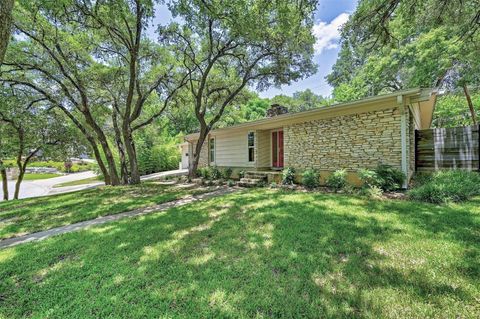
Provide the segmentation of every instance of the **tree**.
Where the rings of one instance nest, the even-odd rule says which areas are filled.
[[[33,89],[62,111],[78,128],[89,142],[107,184],[136,183],[140,181],[133,132],[152,123],[162,115],[168,104],[179,89],[186,75],[176,73],[177,64],[170,54],[150,41],[143,33],[152,16],[153,5],[151,1],[141,0],[130,1],[122,0],[89,1],[67,0],[59,7],[55,1],[22,0],[16,11],[15,29],[24,36],[15,41],[8,53],[2,79],[13,84]],[[120,154],[120,180],[118,166],[115,159],[115,146]],[[144,109],[149,104],[158,108],[146,116]]]
[[[326,79],[334,88],[334,96],[337,101],[344,101],[406,88],[424,86],[437,86],[453,92],[462,87],[466,98],[469,101],[468,85],[480,85],[479,73],[480,69],[478,58],[480,51],[480,12],[477,0],[461,1],[429,0],[420,2],[413,0],[391,0],[385,1],[365,0],[359,2],[357,9],[342,30],[342,48],[332,72]],[[472,119],[475,123],[473,105],[468,102]]]
[[[199,136],[190,168],[189,177],[195,177],[202,147],[210,131],[222,117],[226,109],[233,104],[246,87],[254,87],[260,91],[272,85],[288,84],[312,73],[316,70],[312,60],[314,38],[311,31],[316,1],[246,1],[226,2],[218,0],[207,1],[193,0],[181,0],[171,4],[172,13],[184,21],[182,25],[176,23],[160,29],[161,41],[170,48],[182,63],[188,75],[187,86],[194,103],[194,111],[200,127]]]
[[[64,152],[72,146],[71,142],[73,139],[69,134],[68,128],[62,120],[57,118],[59,115],[50,110],[49,104],[45,104],[45,98],[32,95],[30,93],[3,87],[0,106],[0,122],[6,125],[2,133],[5,134],[7,154],[9,149],[17,165],[19,173],[15,186],[14,199],[18,199],[21,185],[27,167],[31,160],[41,151],[44,157],[54,153],[51,147],[63,147]]]
[[[10,39],[11,33],[12,16],[12,12],[14,4],[14,0],[2,0],[0,3],[0,66],[2,65],[6,50]]]

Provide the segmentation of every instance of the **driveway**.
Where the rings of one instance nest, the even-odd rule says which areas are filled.
[[[91,171],[86,172],[71,174],[43,180],[31,181],[23,181],[20,188],[20,198],[28,198],[65,193],[82,190],[99,186],[104,185],[104,182],[97,182],[89,184],[56,188],[52,188],[55,185],[67,182],[86,179],[97,176]],[[171,171],[167,171],[146,175],[141,177],[141,181],[155,180],[159,180],[171,177],[176,177],[188,174],[188,170],[173,170]],[[9,181],[8,185],[9,187],[9,195],[11,199],[14,193],[15,181]],[[3,192],[0,188],[0,201],[3,200]]]
[[[19,198],[26,198],[43,196],[48,195],[52,193],[56,193],[53,188],[54,185],[62,183],[90,178],[96,176],[94,172],[90,171],[85,172],[76,173],[53,178],[41,180],[31,181],[23,181],[20,187],[20,191]],[[9,193],[9,197],[12,198],[14,193],[15,187],[15,181],[8,181]],[[0,189],[0,201],[3,200],[3,191],[4,190]]]

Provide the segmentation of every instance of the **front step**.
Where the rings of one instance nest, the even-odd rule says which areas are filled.
[[[267,179],[267,173],[258,171],[248,171],[246,172],[244,177],[250,179],[258,179],[266,181]]]
[[[238,183],[239,186],[244,187],[255,187],[259,185],[260,183],[264,182],[264,179],[252,178],[248,178],[244,177],[243,179],[242,177]]]

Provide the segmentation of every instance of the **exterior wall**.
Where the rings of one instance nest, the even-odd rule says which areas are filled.
[[[412,177],[415,172],[415,131],[416,127],[413,114],[410,112],[408,112],[407,130],[408,134],[408,150],[409,168],[408,181]]]
[[[285,167],[293,167],[298,170],[314,168],[324,171],[331,171],[343,168],[353,171],[363,168],[374,168],[379,164],[389,164],[401,170],[401,118],[400,111],[396,106],[388,109],[311,121],[292,125],[284,126]]]
[[[260,130],[256,132],[257,141],[256,146],[256,167],[261,168],[271,168],[271,130]]]
[[[199,168],[208,166],[208,138],[204,143],[204,144],[201,150],[199,162],[198,166]],[[190,165],[193,160],[195,155],[194,155],[197,143],[197,140],[191,142],[189,148],[189,154],[193,154],[189,157]]]
[[[243,130],[241,131],[230,132],[226,133],[213,135],[210,136],[215,137],[216,146],[215,147],[215,162],[210,164],[223,167],[238,167],[255,168],[255,162],[248,162],[248,134],[249,130]],[[254,144],[258,146],[258,143]]]

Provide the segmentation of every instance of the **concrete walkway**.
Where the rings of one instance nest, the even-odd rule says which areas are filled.
[[[20,199],[27,198],[38,197],[48,195],[52,193],[57,193],[51,190],[54,190],[53,186],[58,184],[80,180],[90,178],[96,176],[94,172],[90,171],[75,173],[47,179],[30,181],[23,181],[20,187],[20,191],[19,196]],[[8,184],[10,198],[13,197],[15,185],[15,181],[9,181]],[[3,200],[3,191],[4,190],[0,189],[0,201]]]
[[[29,242],[43,240],[56,235],[72,232],[84,229],[91,226],[99,225],[129,217],[134,217],[168,210],[169,208],[183,206],[195,202],[215,197],[232,193],[240,189],[237,188],[228,188],[224,187],[211,192],[197,195],[190,195],[184,198],[177,200],[168,202],[153,206],[133,210],[121,213],[101,217],[91,220],[84,221],[69,225],[55,228],[22,236],[6,239],[0,241],[0,249],[10,247]]]
[[[23,181],[20,188],[20,199],[67,193],[93,188],[104,185],[104,183],[100,181],[87,184],[72,186],[60,187],[56,188],[53,186],[68,182],[81,180],[89,178],[96,177],[95,173],[91,171],[76,173],[48,179],[33,181]],[[176,177],[188,174],[188,170],[173,170],[171,171],[167,171],[141,176],[141,181],[156,180],[160,180],[172,177]],[[14,193],[15,181],[9,181],[8,184],[10,197],[12,198]],[[3,192],[0,187],[0,201],[3,201]]]

